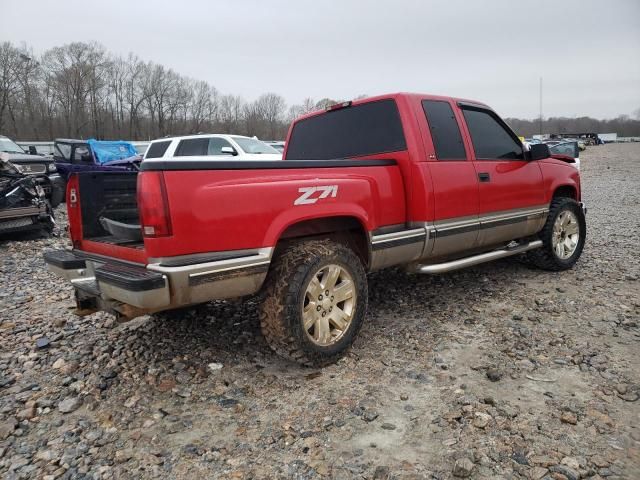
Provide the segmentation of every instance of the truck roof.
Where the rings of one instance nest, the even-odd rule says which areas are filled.
[[[63,143],[87,143],[87,140],[74,139],[62,138],[57,138],[53,141]]]
[[[185,139],[200,138],[209,137],[232,138],[255,138],[242,135],[232,134],[210,133],[206,133],[202,133],[186,135],[173,135],[155,139],[146,143],[152,143],[165,141],[169,141],[177,139]]]
[[[462,98],[429,94],[405,92],[396,92],[394,93],[383,94],[350,101],[350,105],[356,105],[363,104],[386,99],[413,98],[434,100],[438,100],[460,102],[477,105],[485,108],[492,109],[484,103],[479,101]],[[325,113],[328,110],[324,109],[307,113],[295,119],[295,121]]]

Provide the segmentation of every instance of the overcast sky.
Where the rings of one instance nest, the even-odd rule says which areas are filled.
[[[290,103],[300,103],[304,97],[349,99],[357,95],[407,91],[459,96],[486,102],[504,116],[530,118],[539,116],[539,77],[543,77],[543,116],[592,116],[604,119],[634,112],[640,108],[640,0],[483,0],[394,1],[250,0],[153,0],[0,0],[0,41],[26,42],[38,52],[74,41],[98,41],[112,52],[125,55],[132,51],[143,59],[160,63],[192,78],[206,80],[223,93],[239,94],[250,101],[266,91],[279,93]]]

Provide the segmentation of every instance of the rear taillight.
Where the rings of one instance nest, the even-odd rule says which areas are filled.
[[[80,244],[83,235],[82,230],[82,221],[80,208],[79,187],[79,181],[77,173],[69,176],[67,183],[66,198],[69,226],[69,233],[72,243],[75,248],[80,248]]]
[[[163,237],[172,235],[169,208],[163,172],[142,172],[138,174],[137,183],[137,190],[138,206],[140,217],[142,232],[144,237]]]

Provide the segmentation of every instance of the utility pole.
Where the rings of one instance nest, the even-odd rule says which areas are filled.
[[[542,96],[543,88],[543,81],[542,77],[540,77],[539,82],[539,134],[542,135],[543,133],[542,129],[543,119],[543,94]]]

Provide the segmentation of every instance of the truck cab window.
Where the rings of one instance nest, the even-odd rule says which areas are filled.
[[[452,109],[449,103],[445,101],[423,100],[422,105],[430,130],[438,160],[466,160],[466,154],[460,130]]]
[[[492,112],[465,108],[463,112],[470,133],[477,160],[489,159],[520,160],[524,159],[523,147],[496,117]]]
[[[333,110],[320,115],[316,115],[297,121],[294,125],[288,144],[287,159],[310,160],[343,159],[375,154],[380,154],[406,150],[406,145],[402,124],[396,103],[392,98]]]
[[[146,153],[145,158],[161,158],[165,153],[167,149],[171,143],[171,141],[163,141],[159,142],[155,142],[150,145]]]
[[[71,147],[69,144],[57,143],[56,143],[54,148],[55,152],[54,155],[59,156],[68,161],[70,160],[71,151]]]
[[[181,141],[178,146],[174,155],[175,156],[206,156],[208,153],[209,138],[193,138],[191,139],[186,139]]]

